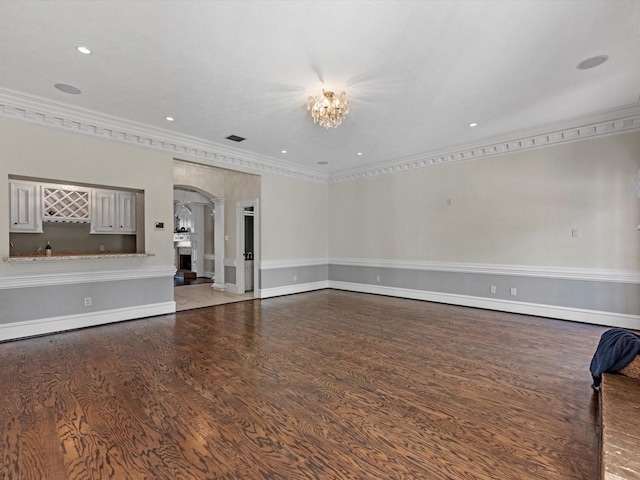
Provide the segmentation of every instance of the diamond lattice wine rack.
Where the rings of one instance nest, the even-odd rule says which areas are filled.
[[[51,222],[71,222],[82,223],[90,221],[90,196],[88,191],[74,190],[69,189],[45,187],[43,194],[44,207],[43,212],[43,220]]]

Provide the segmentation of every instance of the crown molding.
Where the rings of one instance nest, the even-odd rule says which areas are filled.
[[[633,105],[585,116],[514,132],[483,141],[482,145],[474,144],[463,145],[447,150],[421,154],[362,168],[348,170],[329,175],[329,184],[336,184],[357,181],[378,176],[403,172],[417,169],[475,160],[505,154],[534,149],[596,137],[632,131],[640,129],[640,104]]]
[[[624,107],[508,133],[497,137],[433,152],[427,152],[366,167],[347,170],[329,174],[278,159],[246,152],[202,139],[172,131],[23,93],[0,87],[0,119],[24,122],[168,153],[178,159],[194,161],[201,164],[241,171],[254,174],[273,174],[316,183],[331,184],[345,183],[385,175],[461,162],[476,160],[494,156],[636,130],[640,130],[640,103]]]
[[[284,176],[317,183],[327,183],[329,177],[326,173],[303,167],[280,160],[235,149],[199,138],[163,129],[90,110],[3,88],[0,88],[0,118],[49,127],[102,139],[169,153],[178,159],[190,160],[203,164],[258,174],[266,173]]]

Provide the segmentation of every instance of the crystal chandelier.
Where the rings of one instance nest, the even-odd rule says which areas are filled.
[[[323,127],[327,129],[339,126],[344,118],[349,112],[349,105],[346,99],[346,92],[343,91],[338,97],[332,91],[327,91],[323,90],[322,96],[311,97],[310,95],[307,110],[311,111],[314,123],[318,123]]]

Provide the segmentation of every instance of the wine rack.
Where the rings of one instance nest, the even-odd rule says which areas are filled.
[[[67,222],[84,223],[90,221],[90,196],[89,191],[74,190],[59,188],[45,187],[43,190],[43,200],[44,204],[43,215],[43,220],[51,222]]]

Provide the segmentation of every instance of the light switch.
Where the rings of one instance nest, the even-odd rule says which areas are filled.
[[[572,236],[573,238],[577,238],[580,237],[580,229],[578,228],[573,228],[572,231]]]

